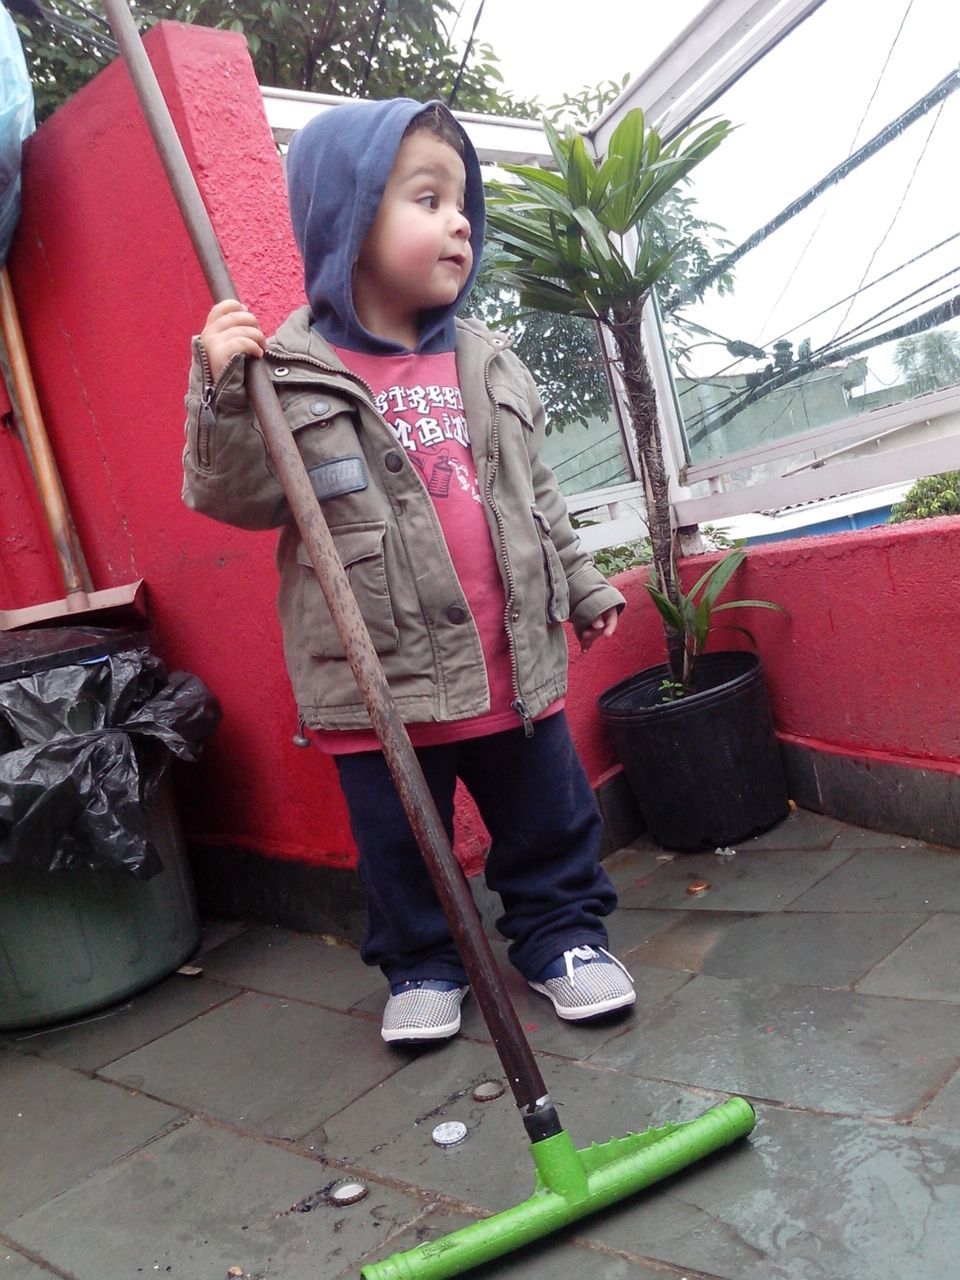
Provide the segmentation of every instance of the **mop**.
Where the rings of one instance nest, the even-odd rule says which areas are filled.
[[[408,819],[416,837],[524,1123],[536,1172],[535,1189],[530,1199],[506,1211],[362,1269],[364,1280],[444,1280],[527,1244],[677,1172],[753,1131],[756,1114],[746,1100],[734,1097],[689,1123],[665,1126],[577,1150],[562,1125],[508,995],[462,871],[454,855],[395,704],[305,468],[262,360],[247,360],[245,375],[247,392],[290,507],[335,622],[337,630]],[[160,89],[125,0],[105,0],[105,8],[213,297],[220,301],[237,295]]]

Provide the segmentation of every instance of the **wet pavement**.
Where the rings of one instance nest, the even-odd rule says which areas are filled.
[[[950,1280],[960,1269],[960,854],[798,811],[776,830],[738,847],[733,856],[667,854],[640,840],[606,862],[622,896],[610,940],[636,977],[638,1000],[630,1016],[590,1027],[565,1024],[508,968],[502,942],[493,945],[552,1096],[577,1146],[692,1117],[736,1092],[755,1103],[759,1121],[752,1137],[660,1185],[535,1246],[469,1273],[482,1278],[578,1280]],[[511,1094],[477,1103],[473,1087],[503,1074],[474,1001],[467,1004],[460,1038],[427,1051],[389,1049],[378,1036],[383,983],[342,940],[236,923],[209,922],[196,977],[174,975],[150,990],[74,1025],[0,1034],[0,1279],[135,1280],[156,1276],[192,1280],[326,1280],[359,1275],[360,1266],[527,1199],[533,1188],[532,1164]],[[370,1193],[356,1205],[333,1205],[323,1193],[346,1174],[362,1177]],[[467,1125],[466,1141],[444,1150],[430,1140],[434,1126],[449,1119]]]

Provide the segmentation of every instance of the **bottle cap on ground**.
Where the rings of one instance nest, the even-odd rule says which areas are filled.
[[[346,1205],[355,1203],[362,1199],[368,1194],[369,1188],[363,1181],[355,1178],[344,1178],[336,1181],[327,1189],[326,1198],[331,1203],[339,1205]]]
[[[467,1134],[467,1126],[461,1121],[449,1121],[437,1125],[432,1132],[432,1139],[436,1145],[443,1147],[455,1145],[463,1141]]]
[[[486,1080],[477,1084],[473,1091],[473,1095],[474,1100],[483,1102],[495,1100],[504,1094],[506,1086],[501,1080]]]

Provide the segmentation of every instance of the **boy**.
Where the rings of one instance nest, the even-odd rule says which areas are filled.
[[[492,837],[485,878],[504,903],[498,929],[510,940],[509,959],[563,1019],[581,1021],[633,1004],[633,979],[609,952],[602,919],[615,907],[615,891],[598,862],[600,820],[565,721],[566,647],[563,621],[570,617],[584,647],[613,632],[624,600],[580,550],[554,477],[538,456],[545,420],[531,377],[500,338],[455,314],[475,278],[484,226],[481,174],[474,148],[445,106],[398,100],[346,104],[315,118],[294,137],[287,159],[291,219],[304,264],[308,307],[299,309],[267,344],[254,316],[235,300],[215,305],[195,346],[188,406],[184,496],[189,505],[227,523],[253,528],[279,526],[279,605],[286,661],[302,719],[321,749],[333,754],[348,806],[370,913],[361,958],[381,967],[390,985],[381,1034],[388,1043],[441,1040],[457,1033],[467,977],[393,786],[322,595],[267,457],[243,390],[243,358],[264,356],[441,817],[452,836],[454,789],[459,776],[472,794]]]

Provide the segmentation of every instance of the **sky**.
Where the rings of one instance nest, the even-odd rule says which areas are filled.
[[[589,5],[576,0],[554,0],[546,5],[540,0],[486,0],[476,34],[477,41],[491,45],[499,60],[506,87],[521,97],[537,96],[546,106],[558,101],[567,93],[611,79],[621,80],[625,74],[637,77],[704,6],[705,0],[671,0],[666,5],[645,0],[590,0]],[[455,39],[467,39],[479,5],[479,0],[462,0]]]
[[[856,0],[830,0],[711,108],[736,123],[735,133],[695,172],[696,195],[734,244],[741,242],[920,98],[955,67],[960,39],[960,11],[937,0],[872,0],[869,24]],[[924,286],[916,301],[935,292],[925,284],[957,266],[956,242],[904,269],[903,264],[956,232],[955,170],[960,94],[952,95],[737,264],[735,292],[722,299],[713,294],[703,306],[704,323],[728,336],[766,346],[781,335],[796,343],[808,337],[815,348],[890,304],[892,324],[897,300]],[[807,318],[888,272],[896,273],[852,302],[807,323]],[[870,365],[881,374],[882,354],[874,348]]]
[[[787,340],[794,355],[807,348],[822,362],[866,342],[850,372],[854,397],[897,395],[903,376],[895,361],[897,338],[879,344],[874,340],[955,294],[960,284],[960,227],[956,213],[956,158],[960,137],[960,91],[948,97],[736,263],[732,293],[709,290],[703,300],[683,307],[683,319],[704,327],[686,361],[705,395],[729,396],[723,375],[757,372],[774,358],[774,342]],[[734,132],[695,172],[692,190],[698,211],[732,247],[745,240],[917,101],[956,67],[960,36],[960,5],[929,0],[828,0],[707,109],[732,121]],[[475,37],[494,48],[508,90],[550,106],[588,85],[639,77],[702,10],[707,0],[551,0],[486,0]],[[804,430],[807,413],[799,383],[760,427],[760,438]],[[466,41],[481,0],[463,0],[454,39]],[[761,358],[732,359],[726,341],[746,342],[765,353]],[[681,404],[690,430],[699,426],[696,399]],[[718,432],[699,444],[698,453],[726,448]],[[942,326],[960,339],[960,320]]]
[[[817,346],[829,343],[884,310],[878,329],[904,320],[902,300],[915,291],[906,313],[920,311],[956,284],[958,268],[955,181],[960,111],[959,91],[737,264],[735,291],[720,298],[714,291],[688,314],[720,335],[767,347],[779,336]],[[937,0],[871,0],[866,23],[864,0],[829,0],[709,109],[733,121],[736,131],[695,173],[695,193],[704,217],[718,223],[732,245],[741,242],[920,97],[955,66],[960,45],[960,7]],[[640,74],[704,7],[703,0],[673,0],[665,5],[642,0],[555,0],[548,7],[534,0],[486,0],[476,39],[490,43],[500,60],[506,86],[521,96],[535,94],[548,105],[588,84]],[[891,346],[870,351],[868,391],[895,379]],[[692,360],[701,377],[730,365],[722,344],[704,345]],[[468,36],[480,0],[463,0],[457,36]],[[862,287],[891,272],[875,289]]]

